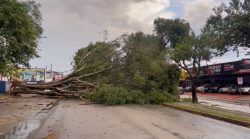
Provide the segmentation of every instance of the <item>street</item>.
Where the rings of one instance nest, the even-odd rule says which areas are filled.
[[[15,97],[4,95],[0,95],[0,139],[4,138],[5,134],[9,133],[10,134],[14,134],[12,138],[21,138],[25,138],[29,134],[27,130],[31,131],[36,128],[39,127],[40,119],[46,118],[46,113],[50,111],[51,108],[56,104],[57,100],[40,96],[30,95],[22,95],[22,97],[19,96]],[[32,128],[30,125],[28,129],[18,130],[22,125],[25,125],[26,121],[32,121],[30,120],[37,121],[38,124],[35,125],[32,123],[34,126]]]
[[[0,0],[0,139],[250,139],[250,0],[73,0]]]
[[[173,139],[219,139],[223,138],[228,139],[249,139],[250,135],[250,129],[208,118],[160,106],[140,106],[136,105],[114,106],[106,106],[91,104],[93,105],[86,105],[81,101],[62,101],[54,108],[40,128],[37,131],[32,138],[37,139],[45,138],[46,139],[99,139]]]

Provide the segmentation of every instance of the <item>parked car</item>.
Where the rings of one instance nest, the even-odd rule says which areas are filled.
[[[180,94],[184,94],[184,90],[183,87],[178,87],[178,93]]]
[[[211,85],[213,84],[208,84],[204,86],[204,92],[209,93],[214,93],[218,92],[219,88],[220,90],[220,85],[216,84]]]
[[[210,94],[212,86],[213,85],[207,84],[205,85],[204,86],[204,92],[207,93],[209,92]]]
[[[225,93],[229,92],[229,90],[233,85],[234,84],[229,84],[224,87],[220,88],[218,92],[221,93]]]
[[[205,88],[205,85],[203,85],[196,88],[197,93],[198,92],[204,92]]]
[[[250,94],[250,85],[243,85],[243,86],[239,88],[239,93],[246,94]]]
[[[188,92],[192,90],[192,87],[190,86],[186,86],[184,89],[184,91]]]
[[[217,93],[218,91],[222,86],[218,84],[215,84],[211,86],[210,91],[212,93]]]
[[[231,94],[235,94],[239,93],[239,90],[240,86],[238,85],[234,85],[230,87],[228,92]]]

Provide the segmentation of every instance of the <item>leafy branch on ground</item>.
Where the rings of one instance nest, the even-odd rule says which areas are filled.
[[[119,87],[110,85],[104,84],[95,89],[94,92],[90,93],[91,94],[86,95],[86,98],[98,104],[114,105],[129,104],[160,104],[174,102],[178,102],[179,100],[177,96],[174,96],[166,92],[155,92],[143,93],[142,91],[138,90],[129,90],[123,87]]]

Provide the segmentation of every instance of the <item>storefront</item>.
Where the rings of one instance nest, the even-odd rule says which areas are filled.
[[[202,71],[201,75],[199,79],[199,84],[219,84],[223,85],[230,84],[237,84],[237,79],[240,77],[242,77],[243,81],[243,85],[244,84],[250,85],[250,59],[241,59],[243,60],[232,62],[224,63],[211,65],[205,66],[202,67]]]

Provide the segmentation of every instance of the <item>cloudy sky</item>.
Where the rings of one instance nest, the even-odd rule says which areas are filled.
[[[104,39],[103,34],[104,29],[108,31],[108,38],[111,39],[116,37],[124,33],[136,32],[137,31],[142,31],[146,33],[152,33],[152,24],[154,19],[158,17],[171,18],[183,18],[190,22],[193,29],[198,34],[200,29],[205,24],[206,19],[211,13],[214,6],[218,5],[222,2],[225,2],[229,0],[37,0],[41,5],[41,10],[43,18],[43,27],[45,31],[43,35],[45,38],[41,39],[39,45],[39,52],[40,58],[31,61],[31,67],[44,67],[52,65],[54,70],[61,71],[66,71],[71,69],[71,64],[74,53],[80,48],[85,46],[90,42]]]

